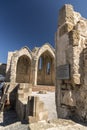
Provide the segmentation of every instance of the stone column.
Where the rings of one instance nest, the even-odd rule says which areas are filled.
[[[38,63],[38,59],[34,58],[32,62],[32,82],[35,87],[37,84],[37,75]]]
[[[65,5],[60,9],[59,13],[58,28],[56,34],[55,40],[56,44],[56,105],[57,109],[58,117],[63,118],[69,117],[70,115],[70,111],[69,111],[67,106],[69,106],[64,102],[63,104],[63,101],[62,101],[64,97],[64,94],[66,97],[67,93],[67,88],[69,89],[68,85],[69,84],[65,82],[67,82],[71,83],[70,78],[70,74],[68,78],[67,80],[67,76],[68,75],[64,76],[66,72],[67,74],[72,71],[70,69],[68,66],[68,71],[64,72],[65,69],[66,71],[66,65],[70,65],[71,68],[72,64],[72,62],[71,64],[73,58],[71,57],[72,53],[73,52],[69,50],[71,49],[72,51],[73,47],[72,44],[69,43],[69,31],[70,33],[73,29],[74,25],[74,13],[72,5]],[[70,94],[69,90],[68,92],[68,94]],[[69,105],[71,107],[72,107],[70,103]],[[71,100],[72,99],[68,100],[71,101]],[[63,67],[62,69],[60,68]],[[59,74],[61,75],[58,75]]]

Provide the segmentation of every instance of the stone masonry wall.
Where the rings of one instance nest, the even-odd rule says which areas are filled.
[[[87,61],[86,57],[87,53],[87,41],[86,43],[87,35],[87,20],[80,15],[79,13],[75,12],[72,6],[73,5],[65,5],[60,9],[59,13],[58,28],[56,34],[56,40],[55,38],[56,44],[56,102],[58,117],[65,118],[75,118],[85,121],[87,121],[87,95],[87,80],[86,82],[87,76],[87,70],[86,65],[87,67]]]
[[[47,79],[45,84],[48,85],[54,85],[55,78],[53,77],[55,77],[54,66],[55,52],[54,48],[49,44],[47,43],[45,44],[40,48],[35,47],[32,51],[27,47],[26,46],[22,48],[19,50],[13,52],[9,52],[8,55],[7,65],[6,72],[6,81],[9,82],[14,83],[18,82],[16,83],[21,83],[25,82],[28,83],[32,83],[33,85],[37,85],[38,79],[39,77],[43,82],[42,78],[45,77]],[[41,76],[41,74],[38,74],[38,67],[39,59],[45,52],[46,56],[45,58],[46,60],[48,56],[49,57],[53,60],[51,61],[50,62],[51,66],[51,70],[49,76],[46,72],[48,60],[45,64],[45,68],[42,67],[42,69],[45,69],[45,74]]]

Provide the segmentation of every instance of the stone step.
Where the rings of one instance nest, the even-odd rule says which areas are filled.
[[[15,123],[11,125],[9,125],[5,127],[4,126],[4,130],[28,130],[28,125],[26,124],[21,124],[21,122],[17,122],[19,123]]]

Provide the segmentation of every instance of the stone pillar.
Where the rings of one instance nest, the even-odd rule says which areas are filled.
[[[37,71],[38,67],[38,59],[34,58],[34,60],[32,62],[32,82],[35,87],[37,84],[37,73],[38,69]]]
[[[63,118],[76,118],[83,121],[87,121],[87,97],[86,99],[87,91],[87,81],[86,83],[87,77],[87,41],[86,43],[87,35],[87,20],[82,17],[78,13],[74,11],[72,6],[70,5],[64,5],[59,14],[59,24],[56,34],[56,41],[55,39],[56,45],[56,105],[57,109],[58,117]]]
[[[70,31],[73,29],[74,19],[74,14],[72,5],[65,5],[60,9],[59,14],[58,24],[59,30],[59,36],[61,36]]]
[[[70,91],[66,90],[70,88],[69,86],[68,88],[68,83],[71,83],[71,78],[70,76],[72,75],[68,75],[68,73],[70,74],[72,66],[73,56],[72,58],[73,53],[73,49],[72,44],[69,43],[69,35],[68,35],[71,30],[72,32],[74,25],[74,14],[73,7],[70,5],[65,5],[60,9],[59,14],[58,25],[58,29],[56,33],[56,39],[55,37],[56,47],[56,105],[57,109],[58,117],[66,118],[71,115],[70,114],[70,113],[67,107],[68,106],[72,107],[73,106],[74,108],[75,104],[76,103],[72,104],[74,103],[70,102],[74,100],[72,95],[72,91]],[[67,95],[71,96],[70,97],[68,102]],[[67,72],[64,72],[65,71]]]

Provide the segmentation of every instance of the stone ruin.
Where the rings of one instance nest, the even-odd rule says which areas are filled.
[[[78,119],[83,121],[87,121],[87,19],[83,18],[78,12],[75,12],[72,6],[67,4],[61,8],[59,12],[58,27],[56,34],[56,39],[55,37],[56,45],[56,105],[57,109],[58,117],[63,118],[67,118]]]
[[[29,123],[37,122],[43,120],[47,120],[48,118],[48,111],[44,109],[44,103],[41,101],[40,100],[38,96],[31,96],[32,90],[32,85],[27,84],[23,83],[21,83],[18,89],[17,95],[16,98],[16,111],[18,116],[21,121],[25,120]]]
[[[7,98],[7,102],[6,104],[2,103],[4,102],[5,95],[4,93],[0,102],[0,122],[0,123],[4,123],[4,118],[7,118],[5,117],[4,116],[4,111],[3,109],[4,107],[6,112],[7,109],[10,110],[8,107],[9,107],[14,110],[16,111],[18,118],[21,122],[25,122],[29,124],[32,123],[44,120],[47,120],[48,118],[48,109],[47,111],[44,107],[44,102],[40,100],[40,98],[38,96],[32,95],[32,84],[27,83],[13,84],[6,83],[6,85],[5,89],[9,86],[10,86],[8,93],[6,93]],[[1,105],[6,105],[4,106],[6,107],[2,106],[1,108]]]
[[[55,51],[53,47],[48,43],[45,43],[41,48],[37,47],[35,47],[32,51],[27,47],[26,46],[22,48],[19,50],[12,52],[8,52],[7,66],[6,64],[5,67],[1,66],[1,69],[5,68],[2,74],[4,75],[5,72],[6,78],[6,86],[10,86],[9,87],[7,95],[7,104],[11,106],[14,110],[15,109],[18,116],[21,121],[25,120],[29,123],[35,122],[48,119],[48,112],[44,107],[44,103],[40,100],[38,96],[32,96],[32,86],[41,85],[54,85],[55,81],[55,70],[54,66],[55,60]]]
[[[75,12],[72,6],[67,4],[61,8],[59,12],[58,27],[55,38],[56,46],[56,50],[53,49],[48,43],[44,45],[40,48],[35,48],[31,51],[28,47],[25,47],[17,51],[11,52],[8,53],[8,58],[6,71],[6,75],[7,85],[10,84],[10,87],[8,95],[8,101],[10,98],[10,102],[13,107],[15,107],[17,113],[20,119],[21,120],[22,120],[26,119],[29,123],[34,122],[40,120],[47,119],[47,110],[44,109],[44,105],[42,101],[36,96],[31,96],[32,90],[32,85],[42,84],[45,85],[54,85],[55,83],[55,76],[56,78],[56,106],[58,117],[59,118],[68,118],[80,120],[86,122],[87,120],[87,66],[87,20],[81,16],[78,12]],[[55,58],[56,60],[56,77],[55,74]],[[46,66],[51,66],[51,68],[50,69]],[[56,52],[56,59],[55,56],[55,50]],[[42,68],[42,62],[43,64],[43,71]]]
[[[48,43],[44,44],[42,47],[38,48],[40,47],[35,47],[32,51],[27,47],[26,46],[22,48],[19,50],[13,52],[9,52],[8,55],[7,65],[6,70],[6,80],[7,82],[18,83],[30,83],[34,85],[34,86],[39,85],[54,85],[55,83],[55,73],[54,69],[55,65],[54,66],[55,62],[55,51],[53,47]]]

